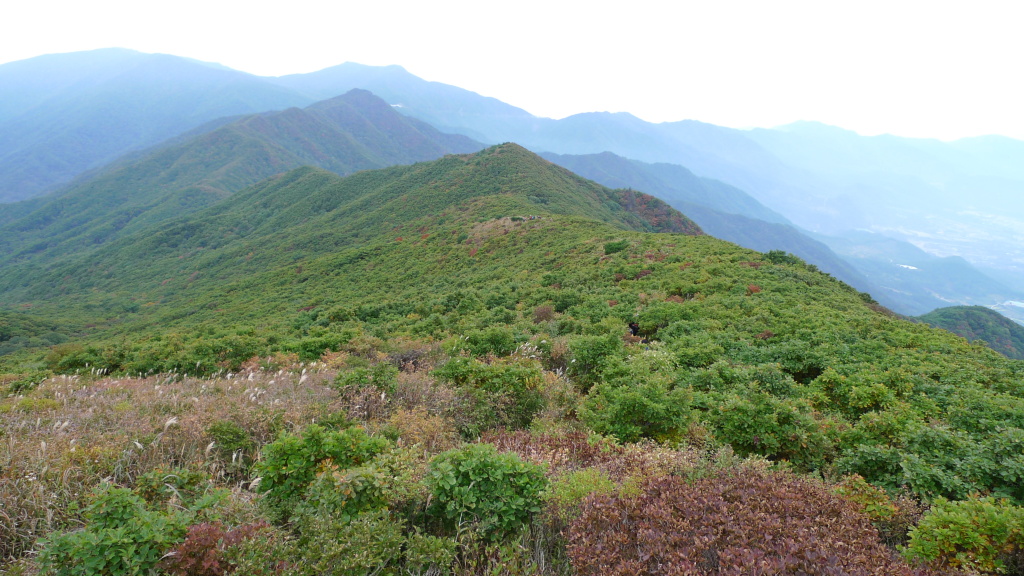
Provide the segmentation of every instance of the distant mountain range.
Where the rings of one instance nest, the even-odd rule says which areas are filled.
[[[412,142],[399,142],[389,151],[327,149],[323,143],[354,126],[321,128],[327,113],[315,107],[241,119],[233,116],[308,105],[360,88],[379,96],[394,110],[445,131],[462,134],[484,144],[513,140],[604,183],[658,194],[699,221],[708,232],[762,251],[776,249],[791,252],[876,296],[883,303],[903,313],[918,314],[949,303],[986,304],[1024,298],[1016,287],[1024,284],[1024,257],[1017,234],[1024,226],[1016,199],[1024,186],[1024,143],[996,136],[948,143],[883,136],[867,138],[821,124],[803,123],[772,130],[740,131],[692,121],[652,124],[627,114],[586,113],[559,120],[537,118],[518,108],[453,86],[421,80],[397,66],[373,67],[349,63],[308,74],[263,78],[188,59],[112,49],[41,57],[0,66],[0,200],[24,199],[60,189],[52,198],[11,204],[0,215],[0,226],[17,233],[17,240],[0,239],[1,258],[14,259],[59,245],[88,245],[168,216],[200,208],[274,172],[309,163],[340,173],[411,161],[396,152]],[[883,240],[904,242],[898,253],[914,252],[910,241],[929,250],[929,256],[911,261],[857,257]],[[242,150],[254,160],[223,164],[230,150]],[[221,154],[191,148],[202,134]],[[119,208],[101,225],[95,217],[114,203]],[[106,200],[85,200],[89,185]],[[155,203],[149,195],[158,188],[169,195]],[[944,265],[932,256],[962,256]],[[932,275],[908,273],[937,267]],[[132,177],[147,183],[133,188]]]
[[[90,169],[99,167],[130,151],[148,147],[217,118],[309,104],[312,100],[252,75],[183,58],[159,54],[144,54],[124,49],[107,49],[88,52],[42,56],[0,66],[0,201],[11,202],[42,194]]]
[[[0,263],[35,262],[89,250],[108,241],[209,206],[239,190],[281,172],[307,165],[325,168],[338,174],[434,159],[446,154],[477,151],[484,146],[463,136],[444,134],[421,121],[401,115],[370,92],[357,90],[306,108],[243,116],[182,137],[151,150],[122,160],[97,173],[81,177],[78,182],[57,193],[31,203],[26,213],[0,227]]]

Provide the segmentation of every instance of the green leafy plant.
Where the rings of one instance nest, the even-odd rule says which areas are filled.
[[[357,388],[372,387],[389,394],[393,395],[399,370],[391,364],[386,362],[380,362],[369,368],[356,368],[339,373],[335,380],[336,385],[342,387],[352,386]]]
[[[579,417],[597,433],[613,436],[623,442],[635,442],[643,438],[665,439],[684,430],[692,420],[691,403],[691,393],[685,389],[670,389],[661,383],[640,381],[633,384],[600,384],[594,387],[579,409]]]
[[[85,527],[81,530],[55,535],[42,541],[39,559],[39,566],[43,574],[55,576],[91,576],[105,574],[130,575],[148,575],[154,570],[165,553],[184,538],[191,518],[188,513],[177,511],[163,513],[147,509],[144,500],[130,490],[107,485],[96,492],[84,513]]]
[[[262,460],[256,464],[256,473],[261,477],[256,489],[264,493],[269,512],[273,521],[287,521],[315,476],[322,463],[329,460],[338,467],[347,468],[362,465],[388,448],[390,444],[386,439],[368,436],[362,427],[353,427],[339,431],[331,431],[316,425],[310,425],[299,434],[286,434],[264,447]]]
[[[610,242],[604,244],[604,252],[607,256],[624,250],[629,247],[630,243],[628,240],[622,240],[618,241]]]
[[[431,513],[442,519],[451,527],[472,526],[490,540],[498,540],[516,532],[528,523],[541,509],[541,494],[548,485],[541,467],[525,462],[513,454],[499,453],[490,444],[474,444],[438,455],[431,462],[427,483],[432,495]]]
[[[465,357],[455,357],[433,373],[439,379],[450,382],[468,394],[472,403],[471,408],[474,414],[473,429],[461,430],[465,436],[478,435],[480,431],[495,427],[522,428],[528,426],[532,419],[543,407],[543,396],[539,389],[542,382],[542,372],[537,362],[509,359],[488,363]]]
[[[1006,501],[987,497],[973,497],[962,501],[950,501],[939,498],[924,515],[917,527],[911,530],[909,543],[904,552],[908,559],[989,574],[1004,573],[1008,563],[1013,563],[1017,569],[1024,567],[1024,508],[1011,505]]]

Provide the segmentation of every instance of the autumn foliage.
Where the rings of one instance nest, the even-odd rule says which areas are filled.
[[[877,532],[866,516],[813,481],[790,474],[745,469],[736,474],[721,473],[689,483],[683,477],[654,477],[643,484],[640,496],[594,495],[583,503],[581,516],[572,523],[568,552],[580,576],[701,575],[763,575],[776,574],[893,576],[927,574],[908,565],[880,542]]]

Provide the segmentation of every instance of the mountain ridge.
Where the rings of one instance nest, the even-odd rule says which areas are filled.
[[[156,222],[186,214],[212,204],[241,189],[275,173],[308,164],[317,165],[343,174],[355,171],[436,158],[446,153],[476,151],[482,146],[462,136],[443,134],[423,122],[397,114],[389,105],[365,91],[356,91],[301,109],[293,108],[278,112],[244,116],[189,138],[182,138],[145,154],[135,155],[68,188],[20,218],[0,226],[0,263],[97,245]]]

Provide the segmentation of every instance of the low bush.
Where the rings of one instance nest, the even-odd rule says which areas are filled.
[[[816,469],[830,458],[834,451],[833,441],[826,432],[826,427],[814,417],[813,411],[808,403],[777,397],[763,393],[743,395],[732,394],[723,397],[717,407],[706,414],[714,428],[716,438],[721,442],[730,444],[739,455],[758,454],[774,460],[786,460],[805,470]]]
[[[335,380],[335,385],[341,387],[350,387],[361,388],[370,387],[390,395],[394,395],[399,369],[387,362],[380,362],[369,368],[357,368],[339,373]]]
[[[255,443],[247,430],[230,420],[218,420],[207,427],[206,434],[212,439],[214,452],[225,467],[227,472],[233,474],[241,474],[246,472],[255,452]]]
[[[977,496],[961,501],[949,501],[939,498],[924,515],[917,527],[911,530],[909,542],[904,555],[913,560],[961,569],[974,573],[993,574],[1024,574],[1024,508],[1011,505],[1005,500]]]
[[[107,485],[97,490],[83,515],[86,524],[83,529],[52,536],[43,540],[38,562],[41,574],[49,576],[88,576],[108,574],[125,575],[145,575],[154,570],[165,553],[184,538],[193,516],[185,511],[159,512],[147,509],[145,502],[140,496],[127,489]]]
[[[237,565],[230,557],[238,553],[234,549],[245,542],[254,538],[271,527],[264,522],[244,525],[228,530],[221,522],[206,522],[189,527],[185,540],[164,557],[160,567],[173,576],[220,576],[234,572]]]
[[[580,419],[598,433],[613,436],[622,442],[635,442],[643,438],[662,440],[684,432],[691,421],[690,394],[687,389],[669,389],[660,383],[640,381],[634,384],[600,384],[594,387],[579,409]]]
[[[474,415],[470,428],[461,430],[464,436],[474,437],[484,430],[499,427],[516,429],[528,427],[534,416],[543,408],[543,396],[539,389],[543,379],[542,372],[537,361],[511,359],[486,363],[472,358],[455,357],[433,373],[437,378],[451,383],[470,397],[469,409]]]
[[[389,420],[388,424],[396,431],[399,445],[404,446],[413,446],[418,445],[423,449],[431,453],[443,451],[453,448],[459,443],[459,438],[452,422],[444,417],[432,414],[421,406],[411,410],[398,409]]]
[[[538,464],[542,463],[548,466],[549,472],[556,473],[588,467],[607,462],[620,456],[626,451],[610,439],[589,435],[582,432],[568,432],[560,434],[539,434],[522,431],[498,431],[485,433],[481,438],[481,442],[491,444],[500,452],[513,452],[523,459]]]
[[[855,474],[846,477],[832,488],[832,492],[857,506],[859,510],[869,518],[878,530],[884,543],[893,548],[907,544],[908,531],[919,522],[922,514],[922,505],[904,492],[893,499],[883,490],[870,484],[861,476]]]
[[[162,505],[174,499],[179,505],[188,506],[193,504],[206,494],[211,486],[209,475],[183,468],[165,469],[159,468],[141,475],[135,480],[135,493],[142,497],[151,506]]]
[[[818,484],[791,474],[761,472],[748,468],[737,474],[722,473],[688,483],[680,477],[653,478],[643,482],[639,496],[596,494],[583,501],[581,515],[571,525],[568,552],[580,576],[657,575],[724,575],[775,574],[838,575],[859,574],[885,576],[915,573],[879,542],[877,533],[865,516]]]
[[[290,518],[295,506],[299,503],[323,462],[329,459],[339,468],[348,468],[362,465],[387,449],[390,445],[386,439],[368,436],[361,427],[353,427],[340,431],[327,430],[317,425],[310,425],[299,435],[287,433],[263,448],[263,460],[256,465],[256,473],[261,477],[256,490],[265,493],[265,502],[271,519],[276,522],[285,522]]]
[[[624,250],[630,246],[630,242],[627,240],[618,241],[610,242],[604,244],[604,251],[606,255],[610,255]]]
[[[570,521],[579,515],[581,505],[585,498],[593,494],[608,495],[616,493],[618,488],[615,483],[606,472],[595,468],[586,468],[570,472],[557,478],[551,482],[550,488],[545,494],[548,511],[555,521],[566,522]]]
[[[427,482],[432,498],[430,513],[439,518],[450,528],[461,529],[467,525],[479,531],[487,540],[496,541],[514,533],[529,523],[532,517],[541,511],[541,494],[547,486],[542,467],[522,460],[514,454],[497,452],[493,445],[486,444],[475,444],[440,454],[431,461]]]

